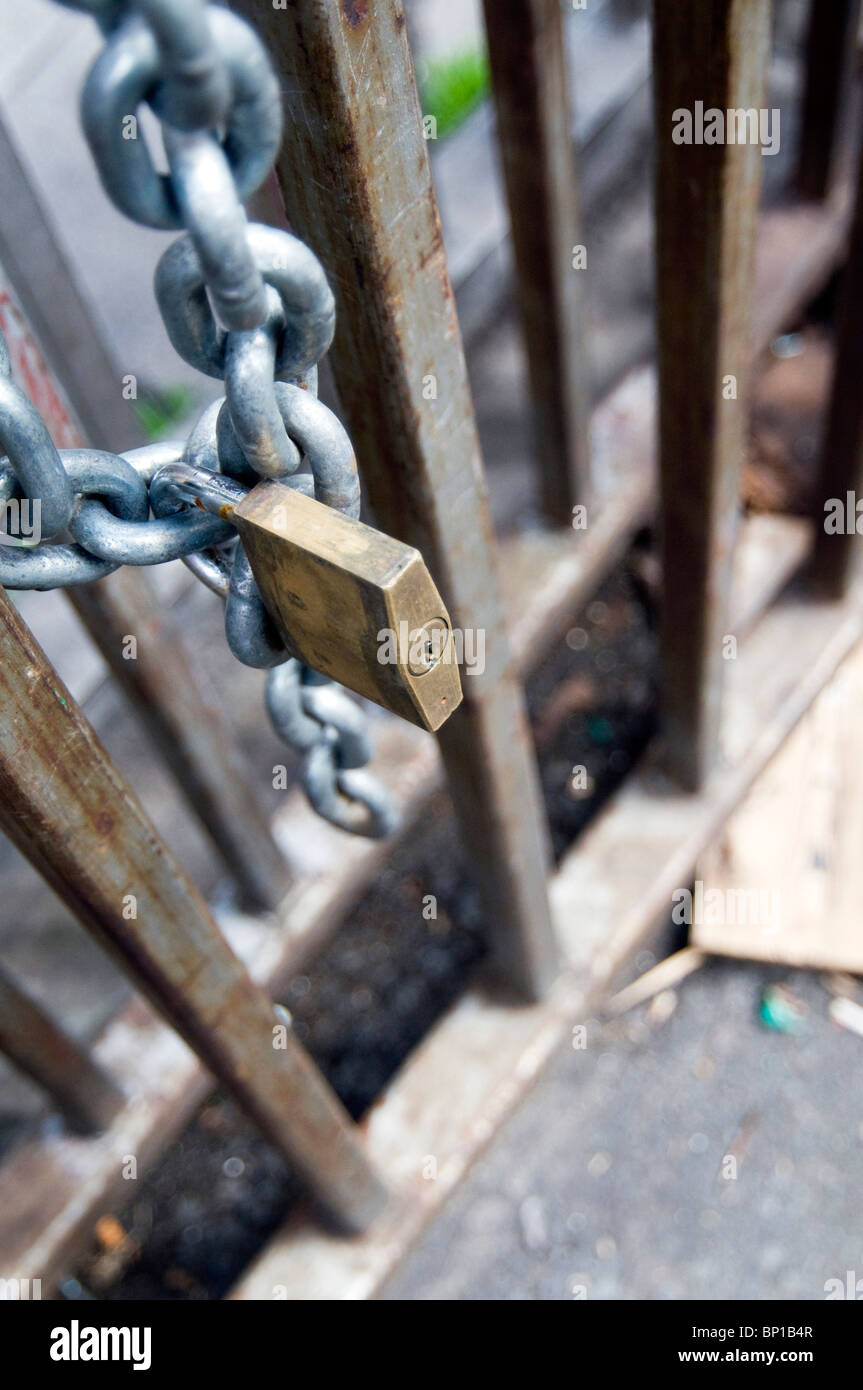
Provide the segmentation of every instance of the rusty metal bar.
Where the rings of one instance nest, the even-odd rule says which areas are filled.
[[[194,674],[192,663],[170,616],[161,610],[145,572],[126,569],[100,584],[70,589],[66,596],[145,724],[185,797],[213,841],[250,906],[268,909],[277,903],[286,886],[287,870],[262,811],[248,787],[246,772],[218,705]],[[9,294],[0,273],[0,325],[5,329],[16,375],[33,399],[59,447],[75,447],[84,442],[28,326]],[[125,660],[123,639],[128,634],[138,636],[136,659]]]
[[[844,594],[860,566],[860,543],[857,534],[857,499],[863,496],[863,291],[863,147],[861,143],[854,215],[847,260],[843,273],[832,386],[823,435],[813,502],[816,539],[812,567],[812,582],[822,592],[838,598]]]
[[[132,404],[123,397],[120,380],[89,307],[78,288],[72,266],[57,241],[11,135],[0,113],[0,186],[6,193],[0,200],[0,258],[28,319],[66,392],[84,432],[93,446],[113,450],[129,449],[145,441]]]
[[[687,789],[696,790],[716,764],[724,666],[734,647],[726,644],[732,558],[739,513],[739,481],[744,442],[749,323],[762,158],[757,129],[744,141],[703,142],[704,114],[763,108],[770,30],[770,0],[656,0],[654,15],[654,70],[657,158],[656,201],[662,559],[664,572],[662,705],[668,771]]]
[[[843,95],[846,88],[852,17],[859,8],[859,0],[832,0],[827,4],[811,1],[806,47],[806,83],[802,107],[797,174],[797,188],[802,197],[818,201],[824,198],[829,190],[836,151]]]
[[[98,583],[69,590],[68,599],[109,665],[113,675],[140,716],[191,807],[210,836],[250,907],[269,909],[278,902],[287,885],[287,868],[259,803],[252,795],[243,761],[214,696],[199,679],[191,679],[191,663],[173,615],[159,605],[147,575],[126,568]],[[136,636],[135,659],[125,657],[127,634]]]
[[[122,1091],[77,1042],[55,1023],[48,1013],[26,993],[0,967],[0,1050],[18,1068],[49,1094],[74,1129],[85,1132],[99,1131],[108,1125],[124,1102]]]
[[[351,0],[326,5],[302,0],[279,12],[264,0],[242,0],[240,8],[262,32],[282,79],[290,119],[276,170],[290,223],[323,260],[336,296],[338,315],[332,358],[337,388],[376,518],[384,529],[422,550],[458,629],[482,633],[486,643],[486,672],[464,676],[464,704],[443,729],[440,743],[464,836],[479,872],[492,945],[508,978],[528,998],[544,992],[557,969],[547,898],[548,841],[535,764],[503,619],[479,448],[401,4],[394,0],[368,5]],[[480,806],[479,787],[495,799]]]
[[[383,1189],[369,1166],[359,1135],[338,1100],[288,1028],[279,1023],[269,999],[225,941],[201,897],[188,882],[130,788],[121,777],[4,592],[0,604],[0,825],[84,924],[120,961],[124,969],[287,1159],[330,1214],[347,1229],[362,1229],[384,1202]]]
[[[581,225],[560,0],[513,0],[506,5],[484,0],[486,30],[517,277],[517,288],[527,352],[538,451],[543,512],[550,522],[570,526],[574,504],[585,501],[590,482],[587,344],[584,323],[585,244]]]

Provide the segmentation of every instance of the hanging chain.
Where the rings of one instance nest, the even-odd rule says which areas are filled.
[[[357,466],[350,440],[338,419],[317,397],[317,366],[334,333],[335,304],[321,264],[309,248],[285,231],[248,223],[243,203],[270,173],[280,145],[282,117],[279,87],[266,52],[252,29],[237,16],[204,0],[59,0],[94,17],[107,40],[84,85],[81,110],[85,135],[107,194],[124,214],[148,227],[185,230],[158,262],[154,290],[168,336],[180,356],[201,372],[223,382],[225,395],[204,412],[185,443],[157,443],[119,455],[88,449],[57,451],[36,408],[12,381],[6,345],[0,336],[0,503],[39,508],[41,543],[15,545],[12,530],[0,550],[0,584],[13,589],[49,589],[97,580],[124,565],[154,565],[182,557],[200,580],[225,599],[225,631],[230,652],[245,665],[268,670],[266,704],[275,732],[303,755],[301,782],[317,814],[343,829],[375,838],[391,833],[397,821],[387,792],[364,768],[372,756],[363,713],[341,687],[301,664],[284,646],[265,608],[230,517],[233,509],[259,478],[274,478],[356,519],[361,504]],[[149,106],[160,122],[169,172],[159,173],[137,128],[139,108]]]

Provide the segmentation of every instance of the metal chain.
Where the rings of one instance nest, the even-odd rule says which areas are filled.
[[[0,550],[0,583],[14,589],[51,589],[99,579],[123,565],[154,565],[182,557],[199,579],[225,599],[225,631],[230,650],[243,664],[267,670],[266,705],[275,731],[303,755],[301,782],[317,814],[346,831],[376,838],[393,831],[397,820],[387,792],[364,768],[372,756],[362,711],[342,688],[301,664],[284,646],[263,602],[231,520],[232,509],[259,478],[275,478],[354,518],[360,513],[359,481],[353,448],[341,423],[317,397],[317,365],[334,336],[335,305],[323,268],[311,250],[287,232],[248,222],[243,204],[272,170],[281,139],[282,112],[278,83],[262,44],[245,21],[206,0],[58,0],[95,18],[107,41],[85,81],[81,105],[84,131],[104,187],[116,206],[134,220],[153,228],[185,229],[157,264],[155,294],[168,335],[179,355],[201,372],[223,381],[225,395],[205,411],[185,442],[150,445],[118,456],[95,450],[57,450],[34,406],[12,381],[6,344],[0,341],[0,503],[29,503],[41,510],[41,542],[28,547],[9,531]],[[149,105],[160,121],[169,172],[158,173],[138,125],[139,109]]]

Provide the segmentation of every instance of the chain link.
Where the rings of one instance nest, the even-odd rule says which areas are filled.
[[[359,479],[351,442],[337,417],[317,398],[317,364],[331,344],[335,322],[334,300],[321,264],[309,248],[287,232],[248,222],[243,203],[271,172],[281,138],[282,115],[278,81],[255,31],[237,16],[204,0],[58,0],[93,17],[107,39],[85,82],[81,104],[84,131],[104,188],[121,212],[148,227],[184,230],[157,264],[155,293],[168,336],[179,355],[203,374],[224,381],[224,397],[205,409],[186,441],[149,445],[120,456],[92,450],[57,450],[34,406],[12,381],[8,352],[0,332],[0,502],[39,504],[42,541],[28,546],[9,535],[0,549],[0,583],[13,588],[51,589],[99,579],[123,565],[154,565],[181,557],[200,580],[224,599],[228,648],[245,665],[267,670],[266,705],[273,728],[303,756],[301,782],[316,813],[346,831],[375,838],[392,833],[397,820],[387,792],[365,769],[372,755],[364,713],[342,688],[301,664],[283,643],[261,598],[247,557],[231,523],[232,510],[259,478],[274,478],[353,518],[360,513]],[[143,105],[160,120],[168,173],[159,173],[137,123]]]

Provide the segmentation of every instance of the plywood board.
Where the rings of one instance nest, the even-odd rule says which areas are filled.
[[[706,951],[798,966],[863,973],[863,734],[858,715],[863,702],[863,647],[858,647],[845,661],[751,793],[728,822],[719,841],[706,852],[699,864],[701,920],[692,924],[692,943]]]

